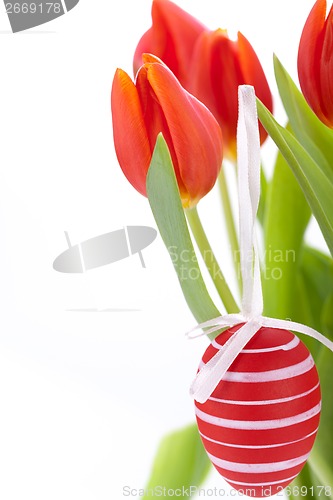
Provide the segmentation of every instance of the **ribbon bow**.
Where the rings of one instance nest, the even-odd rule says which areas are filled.
[[[223,327],[229,327],[245,323],[238,331],[234,333],[212,358],[199,371],[190,388],[190,393],[197,402],[204,403],[210,396],[230,366],[241,351],[262,326],[296,331],[314,338],[333,351],[333,343],[317,331],[305,325],[291,321],[272,318],[263,316],[263,300],[259,260],[255,234],[255,224],[260,196],[260,145],[255,93],[253,86],[243,85],[238,88],[239,110],[237,137],[239,211],[240,243],[240,260],[243,283],[243,291],[241,312],[237,314],[229,314],[221,316],[200,324],[187,334],[190,339],[199,335],[194,333],[201,329],[208,335],[219,330]]]

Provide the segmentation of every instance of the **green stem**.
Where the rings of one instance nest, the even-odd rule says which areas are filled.
[[[242,282],[240,262],[240,254],[239,243],[235,225],[234,217],[231,205],[228,187],[225,175],[224,168],[222,165],[218,179],[218,182],[223,209],[225,220],[227,230],[231,247],[232,254],[232,258],[234,265],[235,271],[240,292],[242,293]]]
[[[185,210],[186,216],[199,249],[208,270],[216,288],[228,313],[234,313],[239,312],[239,308],[229,288],[222,272],[214,254],[208,240],[199,217],[198,212],[196,207]]]

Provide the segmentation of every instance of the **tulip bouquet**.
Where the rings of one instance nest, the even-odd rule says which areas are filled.
[[[276,57],[274,63],[278,90],[288,118],[287,126],[280,125],[273,116],[272,96],[263,69],[251,44],[240,32],[233,42],[225,30],[211,31],[169,0],[152,0],[152,26],[139,40],[134,57],[134,80],[120,68],[115,72],[111,101],[115,149],[121,167],[129,182],[143,195],[147,196],[162,238],[170,253],[185,299],[195,318],[213,341],[203,357],[197,377],[192,387],[195,399],[197,423],[167,436],[160,445],[147,489],[151,493],[159,484],[171,491],[191,491],[204,481],[211,462],[222,476],[236,489],[250,496],[263,497],[285,490],[290,497],[333,498],[333,399],[330,383],[333,373],[333,354],[323,344],[332,348],[333,325],[333,6],[327,14],[326,0],[317,0],[305,23],[299,46],[298,61],[299,89]],[[233,295],[208,240],[197,209],[197,204],[217,182],[220,193],[232,254],[242,302],[241,306]],[[241,228],[238,233],[223,165],[224,160],[234,163],[238,176]],[[276,145],[278,152],[272,178],[267,181],[256,152],[269,135]],[[208,292],[196,256],[189,228],[227,313],[223,317]],[[311,216],[315,217],[328,247],[326,254],[306,244],[305,235]],[[261,263],[263,300],[262,305],[258,251],[252,239],[256,218],[263,234],[264,256]],[[270,259],[273,252],[279,253],[278,276],[269,276]],[[302,343],[289,329],[319,338],[321,343],[302,336]],[[245,273],[244,256],[246,248],[252,257]],[[257,213],[259,174],[261,178],[260,206]],[[318,427],[321,396],[322,404],[319,431]]]

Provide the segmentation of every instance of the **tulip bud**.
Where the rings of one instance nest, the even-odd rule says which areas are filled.
[[[162,60],[171,70],[185,88],[187,87],[189,61],[190,61],[195,43],[202,32],[206,29],[204,25],[179,7],[173,3],[167,0],[153,0],[152,9],[152,26],[142,37],[136,49],[134,60],[134,72],[136,73],[142,63],[142,53],[149,53],[154,54]]]
[[[203,196],[209,192],[215,183],[222,163],[222,135],[219,125],[209,110],[200,102],[183,88],[170,70],[156,57],[145,54],[143,58],[144,64],[138,71],[135,84],[127,74],[119,68],[116,72],[113,83],[111,100],[114,142],[119,163],[127,179],[141,194],[146,195],[146,177],[158,134],[162,133],[168,145],[173,163],[182,201],[184,207],[193,207]]]
[[[249,42],[240,32],[236,41],[230,40],[226,30],[219,30],[213,31],[206,31],[198,39],[193,56],[190,74],[191,78],[189,90],[210,109],[218,121],[222,129],[224,145],[224,155],[230,159],[234,160],[236,156],[236,136],[238,112],[238,86],[244,84],[253,85],[257,96],[272,112],[272,96],[263,70],[256,54]],[[260,139],[262,145],[268,134],[259,123]]]
[[[298,52],[298,74],[301,88],[305,98],[309,105],[320,120],[329,127],[333,128],[333,53],[332,49],[333,31],[333,4],[326,19],[326,0],[317,0],[311,11],[303,29]]]

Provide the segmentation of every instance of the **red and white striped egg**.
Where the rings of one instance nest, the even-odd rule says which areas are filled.
[[[283,490],[298,474],[306,462],[314,442],[319,424],[321,403],[320,385],[317,371],[312,357],[306,346],[291,331],[262,327],[241,352],[223,377],[209,399],[203,405],[195,401],[195,408],[198,427],[206,451],[215,468],[231,486],[249,496],[259,497],[270,496]],[[210,345],[204,354],[199,368],[209,361],[240,326],[240,324],[220,334]]]

